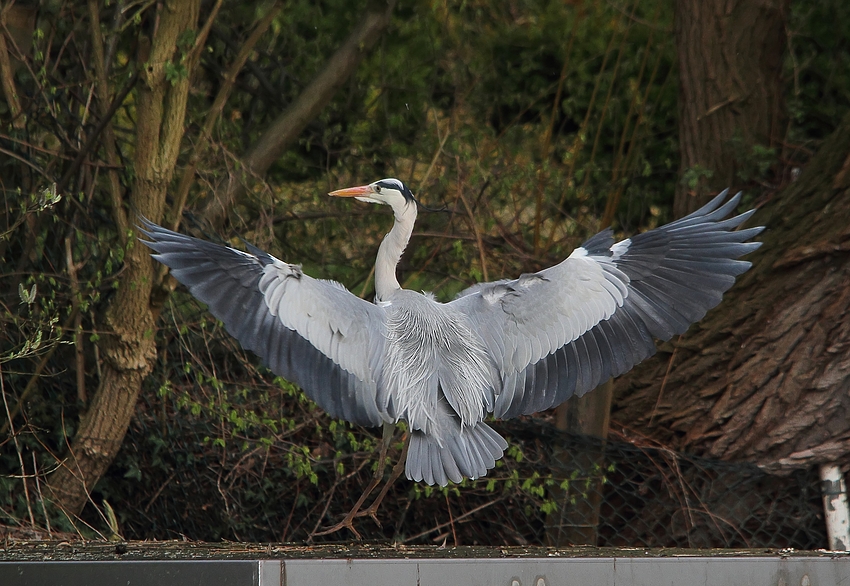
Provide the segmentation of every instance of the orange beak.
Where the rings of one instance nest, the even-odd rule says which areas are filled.
[[[330,196],[341,197],[361,197],[368,196],[373,193],[370,185],[365,185],[363,186],[353,187],[336,190],[329,193]]]

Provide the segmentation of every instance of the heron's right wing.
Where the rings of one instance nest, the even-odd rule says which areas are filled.
[[[382,309],[353,295],[338,283],[314,279],[302,273],[300,267],[288,264],[250,245],[248,253],[173,232],[142,218],[143,232],[150,240],[143,242],[155,251],[154,258],[171,268],[171,274],[189,289],[245,348],[260,356],[273,372],[299,385],[311,399],[330,415],[359,425],[378,426],[383,422],[376,404],[376,371],[380,366],[385,329]]]

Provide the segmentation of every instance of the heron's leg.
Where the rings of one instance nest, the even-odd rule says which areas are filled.
[[[381,527],[381,524],[377,517],[377,513],[379,506],[391,487],[399,477],[405,468],[407,454],[410,441],[410,434],[407,434],[400,457],[392,469],[390,477],[379,494],[368,509],[358,512],[356,516],[371,516],[378,526]]]
[[[394,434],[395,428],[394,424],[385,422],[383,426],[383,433],[380,447],[379,460],[377,468],[372,479],[356,503],[343,520],[331,527],[320,532],[314,533],[313,536],[320,536],[336,532],[344,528],[350,529],[357,539],[361,539],[360,535],[353,526],[352,522],[357,516],[363,504],[383,478],[384,471],[386,463],[386,455]]]

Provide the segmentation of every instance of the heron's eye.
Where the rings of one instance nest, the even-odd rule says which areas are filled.
[[[375,189],[376,193],[381,193],[381,186],[377,185],[376,184]]]

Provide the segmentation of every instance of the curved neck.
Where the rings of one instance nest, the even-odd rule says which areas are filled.
[[[407,202],[393,207],[395,221],[391,230],[384,238],[379,248],[376,260],[375,275],[376,302],[388,300],[394,292],[401,288],[396,276],[396,268],[409,241],[417,215],[417,205],[412,202]]]

